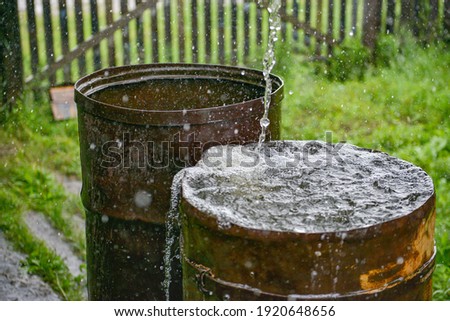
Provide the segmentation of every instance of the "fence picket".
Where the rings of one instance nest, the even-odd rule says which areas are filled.
[[[323,5],[323,1],[321,0],[317,0],[316,19],[316,30],[320,32],[322,31],[322,21]],[[318,39],[316,39],[316,44],[315,55],[319,57],[320,55],[321,57],[322,42]]]
[[[224,4],[224,0],[219,0],[218,13],[218,25],[219,23],[218,38],[219,62],[222,64],[226,63],[225,62],[225,49],[224,51],[225,45],[225,32],[224,34],[225,29]]]
[[[137,51],[138,63],[143,63],[145,60],[144,36],[144,20],[142,15],[140,15],[136,20],[136,29],[137,45],[136,43]],[[142,0],[136,0],[136,5],[140,5],[142,2]]]
[[[27,14],[28,24],[29,44],[30,48],[31,68],[32,74],[36,74],[38,69],[39,62],[38,57],[38,45],[36,27],[36,22],[34,2],[33,0],[27,0],[26,3]]]
[[[352,21],[351,32],[351,36],[355,37],[357,33],[357,24],[358,6],[358,0],[353,0],[352,3]]]
[[[157,14],[157,10],[156,6],[151,9],[151,27],[152,57],[152,63],[156,63],[159,61],[158,44],[158,33]]]
[[[60,16],[59,14],[61,43],[62,55],[66,55],[69,51],[69,44],[68,25],[67,6],[65,0],[59,0],[59,8]],[[63,68],[64,78],[64,83],[71,83],[71,68],[70,64],[66,64]]]
[[[197,0],[191,0],[191,14],[192,20],[191,24],[192,28],[191,30],[192,40],[192,49],[191,47],[192,53],[192,59],[193,63],[197,63],[198,61],[198,25],[197,4]]]
[[[204,3],[204,8],[205,14],[204,12],[205,18],[204,17],[205,35],[205,61],[209,62],[210,60],[211,62],[211,29],[212,31],[211,24],[211,1],[209,0],[205,0]]]
[[[293,0],[293,16],[297,19],[299,19],[299,0]],[[293,39],[296,43],[298,41],[299,35],[298,37],[298,32],[297,28],[294,28],[293,31]]]
[[[311,2],[310,0],[306,0],[305,3],[305,24],[307,27],[311,27]],[[309,47],[311,43],[310,34],[305,29],[304,36],[304,42],[305,46]]]
[[[50,4],[50,0],[43,0],[43,10],[44,28],[45,36],[46,56],[46,60],[47,66],[54,62],[55,58],[54,52],[53,29],[52,16]],[[56,78],[54,74],[49,77],[50,86],[53,86],[56,82]]]
[[[250,28],[251,30],[250,23],[250,3],[244,3],[243,9],[244,11],[244,61],[246,61],[249,56],[250,50]]]
[[[339,41],[341,42],[345,39],[346,33],[346,16],[347,4],[347,0],[341,0],[340,13]]]
[[[328,0],[328,36],[333,39],[334,37],[334,0]],[[332,52],[332,43],[328,43],[327,46],[327,52],[329,56]]]
[[[122,38],[123,58],[123,64],[126,65],[130,64],[130,46],[129,41],[130,43],[129,30],[129,24],[128,24],[122,28]],[[120,12],[122,16],[126,15],[128,12],[128,1],[126,0],[121,0],[120,5]]]
[[[177,7],[178,13],[177,11],[178,25],[178,38],[179,56],[179,60],[182,62],[186,61],[185,60],[185,38],[184,17],[184,0],[178,0],[177,3]]]

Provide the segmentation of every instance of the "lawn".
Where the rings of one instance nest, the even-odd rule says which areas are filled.
[[[346,70],[337,70],[333,62],[312,62],[300,54],[287,54],[287,50],[281,50],[278,56],[277,72],[285,79],[285,95],[282,118],[282,139],[325,139],[326,132],[332,132],[334,142],[343,140],[364,147],[382,150],[420,166],[430,174],[434,180],[437,197],[437,221],[436,225],[437,263],[434,279],[434,300],[450,300],[450,93],[448,86],[450,82],[450,52],[442,45],[436,44],[423,48],[407,40],[390,42],[390,48],[396,49],[389,55],[380,55],[375,65],[356,62]],[[82,211],[79,197],[68,195],[57,181],[55,174],[80,177],[77,125],[76,120],[57,122],[53,121],[47,96],[44,92],[36,93],[26,92],[12,113],[2,116],[0,134],[0,228],[19,251],[29,254],[24,264],[30,272],[40,275],[64,298],[71,300],[80,298],[82,280],[71,276],[63,261],[28,232],[22,218],[24,211],[35,210],[45,214],[56,228],[73,244],[80,257],[84,257],[85,245],[83,236],[73,232],[66,216]],[[335,59],[349,54],[341,52]],[[358,48],[349,50],[357,52]],[[338,79],[347,78],[345,82]]]

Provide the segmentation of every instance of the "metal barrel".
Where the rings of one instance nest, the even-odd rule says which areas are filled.
[[[212,65],[176,64],[151,64],[118,67],[101,70],[80,79],[75,86],[75,98],[78,110],[79,134],[83,185],[81,195],[87,216],[86,223],[88,292],[90,300],[165,300],[162,284],[165,275],[162,268],[165,242],[165,217],[170,205],[170,188],[173,177],[181,168],[194,165],[200,158],[203,151],[212,145],[233,143],[240,144],[257,141],[260,131],[259,119],[263,114],[264,78],[261,71],[244,68]],[[280,109],[283,96],[283,82],[279,77],[272,76],[274,87],[271,100],[269,138],[278,139],[280,130]],[[182,299],[180,262],[174,265],[175,274],[171,289],[171,299]]]
[[[432,275],[435,259],[434,229],[435,219],[435,193],[431,194],[422,205],[411,212],[388,221],[342,232],[305,233],[250,229],[231,223],[226,228],[220,227],[217,218],[195,207],[184,190],[189,179],[187,175],[183,180],[180,213],[182,226],[181,243],[183,274],[183,296],[185,300],[430,300],[432,293]]]

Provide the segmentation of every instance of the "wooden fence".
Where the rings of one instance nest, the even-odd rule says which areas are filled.
[[[20,27],[20,34],[13,31],[2,36],[2,45],[0,53],[14,51],[14,55],[1,55],[2,70],[2,80],[11,78],[33,86],[51,86],[63,83],[72,83],[82,75],[107,66],[156,62],[188,62],[254,65],[261,60],[262,53],[267,42],[268,18],[264,5],[251,0],[17,0],[0,0],[2,25],[0,29]],[[416,36],[441,37],[448,39],[450,13],[449,0],[283,0],[281,13],[283,24],[279,35],[285,45],[315,56],[326,56],[332,53],[333,47],[351,37],[372,48],[379,33],[396,33],[402,25],[411,29]],[[1,94],[4,102],[11,94]]]

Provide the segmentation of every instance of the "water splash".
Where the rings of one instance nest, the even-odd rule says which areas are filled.
[[[164,256],[164,271],[165,277],[163,283],[163,287],[165,294],[166,300],[169,301],[170,299],[170,287],[172,279],[172,262],[175,251],[173,251],[173,247],[178,236],[175,229],[175,224],[179,224],[178,216],[180,215],[178,210],[180,198],[182,177],[184,177],[184,170],[182,170],[174,176],[173,182],[171,188],[171,200],[170,209],[166,217],[166,240]]]
[[[271,103],[272,83],[270,74],[276,62],[274,49],[275,43],[278,39],[277,37],[278,32],[281,28],[281,19],[279,13],[281,5],[281,0],[270,0],[267,8],[269,15],[269,31],[267,48],[263,60],[263,74],[265,82],[264,107],[264,113],[261,119],[260,118],[261,131],[257,148],[260,149],[263,142],[265,142],[267,130],[270,124],[270,121],[268,117],[270,104]],[[261,4],[261,0],[258,2]]]

